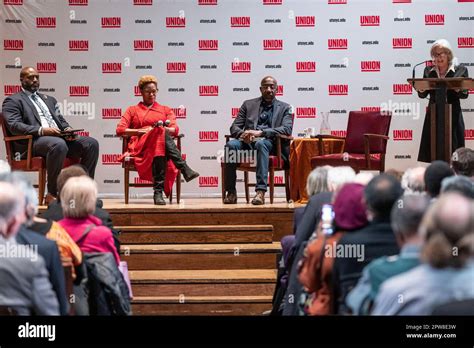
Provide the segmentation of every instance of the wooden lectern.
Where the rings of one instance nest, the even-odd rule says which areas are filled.
[[[436,104],[431,104],[430,114],[431,142],[430,146],[431,150],[431,161],[438,160],[443,160],[450,164],[452,152],[452,113],[451,104],[447,104],[447,91],[453,89],[474,89],[474,81],[472,78],[457,77],[453,78],[420,78],[408,79],[407,81],[412,84],[417,91],[422,90],[435,90],[435,94]]]

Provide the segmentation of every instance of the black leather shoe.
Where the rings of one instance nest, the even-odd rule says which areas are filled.
[[[198,177],[199,177],[200,174],[197,172],[193,170],[188,166],[186,165],[182,171],[183,176],[186,182],[188,182]]]
[[[155,206],[156,205],[166,205],[166,202],[163,197],[163,193],[161,192],[154,192],[154,196],[153,197]]]
[[[236,204],[237,202],[237,197],[235,193],[227,193],[226,197],[224,199],[224,204]]]

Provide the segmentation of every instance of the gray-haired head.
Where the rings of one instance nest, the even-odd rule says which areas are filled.
[[[347,166],[342,166],[338,167],[333,167],[328,170],[327,178],[329,190],[335,192],[341,187],[345,184],[348,183],[354,182],[356,175],[355,171],[351,167]]]
[[[424,176],[426,169],[425,167],[416,167],[414,168],[410,168],[406,170],[402,177],[401,183],[402,187],[405,191],[405,194],[419,193],[423,193],[425,191],[425,187]]]
[[[469,178],[465,176],[460,175],[448,177],[443,180],[441,184],[441,193],[450,192],[455,192],[459,193],[468,198],[474,199],[474,182]]]
[[[23,221],[24,214],[20,214],[24,206],[24,200],[22,195],[18,195],[13,184],[6,182],[0,182],[0,234],[7,239],[13,236],[17,233],[19,227]]]
[[[11,183],[15,187],[15,191],[23,196],[25,204],[25,213],[27,217],[27,223],[31,223],[38,210],[38,198],[37,193],[33,186],[24,173],[17,171],[9,173],[5,173],[0,176],[0,181],[5,182]]]
[[[5,160],[0,160],[0,175],[2,174],[11,172],[11,168],[8,162],[4,161]]]
[[[329,166],[322,166],[316,168],[309,174],[307,179],[306,190],[309,197],[321,192],[325,192],[329,191],[327,176],[328,174],[328,170],[333,167]]]
[[[429,197],[425,195],[413,194],[409,194],[401,197],[393,206],[391,212],[391,226],[398,240],[403,241],[413,237],[417,235],[417,231],[425,213],[429,207],[430,201]]]

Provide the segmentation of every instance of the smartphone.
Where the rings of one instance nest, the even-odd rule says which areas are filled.
[[[331,235],[334,231],[333,225],[334,217],[334,213],[332,205],[328,204],[324,204],[322,208],[321,223],[322,221],[322,229],[323,233],[327,235]]]

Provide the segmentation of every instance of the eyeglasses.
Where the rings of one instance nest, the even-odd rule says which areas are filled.
[[[435,52],[433,55],[434,59],[435,58],[442,56],[447,56],[448,54],[448,52],[444,51],[442,52]]]
[[[149,89],[145,89],[144,88],[143,93],[148,94],[155,94],[159,91],[156,89],[151,89],[153,90]]]

